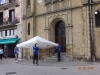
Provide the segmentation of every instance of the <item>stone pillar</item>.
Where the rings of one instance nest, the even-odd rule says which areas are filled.
[[[67,32],[65,33],[67,33],[66,37],[67,35],[66,39],[67,37],[66,42],[66,48],[67,50],[66,49],[67,53],[67,57],[68,55],[71,59],[73,56],[73,52],[72,43],[73,45],[72,38],[72,27],[74,26],[67,26]]]
[[[89,24],[89,16],[88,12],[89,14],[89,9],[87,5],[83,7],[83,14],[84,26],[84,42],[85,48],[84,53],[85,51],[84,55],[85,53],[85,58],[88,59],[90,58],[90,33],[89,29],[90,31]]]

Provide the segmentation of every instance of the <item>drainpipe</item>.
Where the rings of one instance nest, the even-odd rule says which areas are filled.
[[[93,28],[93,22],[92,9],[92,0],[89,0],[89,15],[90,27],[90,44],[91,56],[91,62],[93,62],[93,57],[95,56],[94,49],[94,41]]]

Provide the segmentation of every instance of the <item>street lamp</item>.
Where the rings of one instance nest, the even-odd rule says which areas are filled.
[[[98,9],[96,12],[95,10],[95,14],[98,14],[99,13]]]
[[[96,14],[98,14],[97,10],[95,13]]]

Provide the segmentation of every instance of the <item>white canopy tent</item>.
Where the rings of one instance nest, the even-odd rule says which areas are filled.
[[[43,38],[39,36],[37,36],[29,40],[24,42],[17,45],[17,47],[22,48],[31,48],[35,45],[34,44],[38,43],[37,44],[40,49],[49,48],[55,47],[59,45],[55,43],[54,43]]]

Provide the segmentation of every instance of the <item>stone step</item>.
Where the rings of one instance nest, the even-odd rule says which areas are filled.
[[[58,58],[53,58],[50,57],[46,58],[46,60],[56,60]]]
[[[63,52],[59,53],[62,55],[66,55],[66,53],[61,53]],[[53,55],[56,56],[58,54],[56,53]]]
[[[43,60],[46,61],[57,61],[59,59],[57,58],[53,58],[49,57]],[[72,61],[67,57],[65,58],[61,58],[61,61]]]
[[[57,56],[50,56],[52,57],[48,57],[45,59],[57,59]],[[61,60],[62,59],[65,57],[61,56]]]
[[[53,56],[49,57],[48,57],[45,59],[43,60],[48,61],[57,61],[58,57],[57,59],[57,54],[56,52]],[[61,53],[61,60],[68,61],[70,61],[69,57],[66,56],[66,53]]]
[[[51,58],[57,58],[57,56],[51,56]]]
[[[57,51],[53,56],[49,57],[48,57],[45,59],[43,60],[48,61],[57,61],[58,57],[57,59]],[[60,54],[61,56],[61,60],[69,61],[70,60],[69,56],[68,58],[65,52],[61,52]]]

